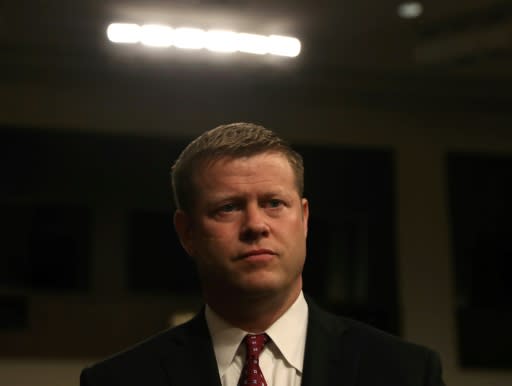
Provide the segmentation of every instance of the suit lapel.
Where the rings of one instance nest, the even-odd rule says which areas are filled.
[[[335,385],[356,386],[360,348],[353,342],[348,328],[342,321],[318,308],[314,302],[307,298],[309,309],[308,324],[303,372],[302,386],[330,386]],[[171,337],[169,341],[169,350],[162,360],[162,364],[167,374],[170,386],[221,386],[216,360],[203,310],[193,320],[182,326]]]
[[[221,386],[220,380],[214,352],[209,333],[204,316],[204,309],[191,321],[180,328],[181,330],[173,336],[170,345],[169,354],[164,357],[162,361],[163,366],[169,378],[169,385],[174,386],[188,385],[191,386]]]
[[[352,344],[348,328],[341,321],[319,309],[310,299],[307,299],[309,308],[308,326],[306,342],[306,349],[304,361],[302,386],[330,386],[334,385],[355,386],[357,379],[357,371],[359,356],[359,350],[357,346]]]

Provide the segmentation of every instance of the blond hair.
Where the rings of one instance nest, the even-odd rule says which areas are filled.
[[[286,157],[294,173],[298,193],[302,198],[304,183],[304,170],[302,156],[291,148],[289,144],[270,130],[252,123],[239,122],[219,126],[202,134],[191,142],[181,153],[173,165],[171,171],[171,175],[173,194],[176,207],[185,211],[191,211],[197,193],[193,181],[194,173],[207,162],[211,162],[223,158],[241,158],[269,152],[281,154]]]

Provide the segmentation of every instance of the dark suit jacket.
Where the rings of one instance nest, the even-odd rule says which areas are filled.
[[[423,347],[409,343],[360,323],[326,313],[309,300],[309,316],[302,384],[304,386],[444,386],[441,376],[441,366],[437,354]],[[83,370],[80,379],[80,386],[221,386],[214,353],[203,311],[192,320],[182,325],[164,332],[130,349]]]

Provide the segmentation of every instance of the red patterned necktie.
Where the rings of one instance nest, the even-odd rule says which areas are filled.
[[[246,361],[240,377],[239,386],[243,386],[246,385],[267,386],[265,379],[259,365],[259,356],[263,350],[265,344],[269,341],[269,337],[265,334],[259,334],[255,335],[247,335],[244,339],[246,346]]]

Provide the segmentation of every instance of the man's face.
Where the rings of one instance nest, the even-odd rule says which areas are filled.
[[[294,174],[288,160],[282,154],[270,152],[243,158],[224,158],[204,166],[195,176],[196,196],[195,207],[191,213],[177,212],[175,218],[176,227],[183,245],[189,254],[195,258],[207,301],[209,296],[238,295],[244,296],[277,295],[292,296],[300,291],[302,284],[301,274],[305,259],[308,212],[308,201],[300,197],[296,187]]]

